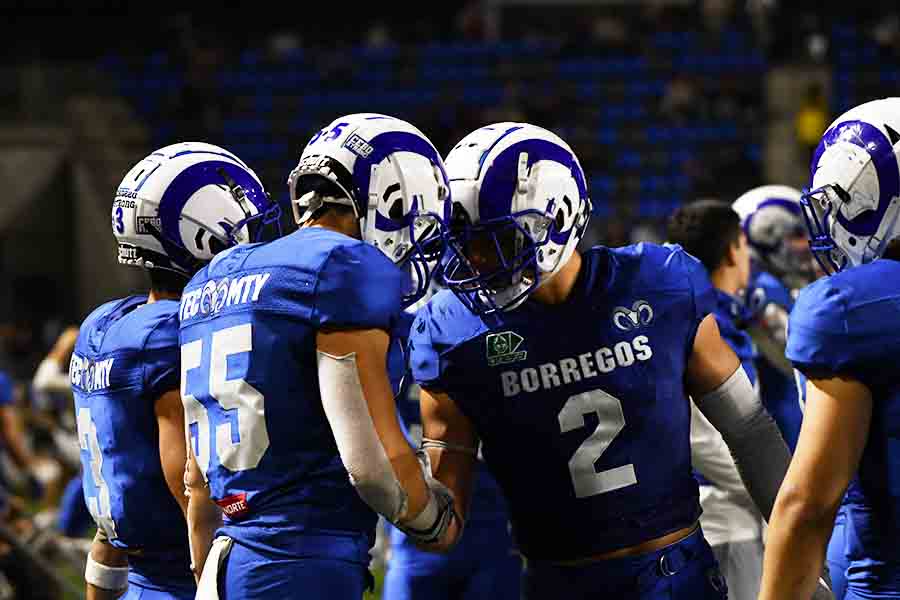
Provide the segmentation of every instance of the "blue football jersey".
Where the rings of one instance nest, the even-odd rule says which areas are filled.
[[[750,320],[760,315],[768,305],[773,304],[783,307],[788,313],[793,309],[794,300],[789,289],[775,276],[763,270],[754,270],[747,287],[745,304],[747,312],[745,319]]]
[[[763,352],[757,352],[756,362],[762,401],[768,412],[772,415],[791,450],[795,449],[802,420],[801,399],[798,393],[797,381],[795,377],[784,372],[771,362]],[[780,308],[784,314],[789,314],[793,310],[794,300],[790,291],[780,280],[768,272],[758,270],[753,273],[747,292],[748,321],[763,330],[773,341],[782,343],[786,336],[783,323],[779,319],[771,320],[766,315],[767,309],[772,306]]]
[[[715,289],[716,302],[714,312],[718,328],[721,336],[732,349],[739,359],[751,382],[755,385],[757,381],[757,375],[755,363],[756,353],[751,337],[742,326],[741,320],[744,308],[742,303],[738,299],[723,291]]]
[[[188,586],[193,586],[184,516],[166,484],[160,460],[158,427],[154,409],[156,399],[179,386],[178,303],[169,299],[147,304],[146,296],[133,296],[99,306],[83,323],[72,354],[69,371],[74,397],[83,472],[83,491],[90,512],[113,546],[134,552],[129,563],[151,581],[137,581],[152,587],[155,579],[180,581]]]
[[[219,254],[188,283],[181,303],[182,389],[191,441],[199,466],[207,475],[212,496],[226,514],[223,533],[248,546],[286,556],[316,556],[368,562],[368,550],[373,540],[376,515],[358,496],[343,465],[319,396],[316,350],[316,332],[324,328],[390,330],[399,313],[403,275],[381,252],[369,244],[314,226],[265,244],[239,246]]]
[[[865,384],[873,395],[873,413],[867,442],[856,477],[849,487],[845,501],[847,512],[846,532],[849,558],[853,560],[864,558],[897,561],[900,557],[900,473],[900,372],[890,367],[900,351],[900,331],[895,325],[900,322],[900,262],[882,259],[817,280],[801,292],[790,318],[787,357],[808,376],[847,375]]]
[[[618,249],[598,247],[586,253],[576,286],[565,303],[550,306],[528,301],[513,311],[483,320],[469,312],[451,292],[440,292],[418,314],[411,332],[411,364],[418,383],[447,393],[472,421],[480,436],[484,459],[499,483],[508,502],[516,540],[523,554],[530,559],[563,560],[584,557],[637,544],[693,524],[699,516],[698,489],[690,468],[690,408],[683,381],[699,322],[715,307],[715,297],[703,266],[679,247],[641,244]]]

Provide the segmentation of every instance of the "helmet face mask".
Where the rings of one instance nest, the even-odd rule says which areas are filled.
[[[849,261],[848,257],[835,242],[830,230],[830,225],[833,221],[833,213],[836,203],[840,203],[841,192],[845,193],[837,184],[823,186],[814,190],[804,192],[801,202],[804,217],[809,233],[809,241],[810,249],[815,259],[826,274],[833,274],[842,270],[848,265]]]
[[[443,161],[431,142],[411,124],[389,116],[373,114],[355,114],[341,117],[315,135],[304,150],[297,166],[289,176],[288,182],[295,221],[301,226],[316,216],[327,203],[350,207],[359,221],[361,239],[377,248],[408,275],[408,287],[404,292],[403,305],[412,305],[427,293],[445,250],[450,206],[450,189]]]
[[[447,285],[453,289],[468,308],[478,314],[488,314],[499,311],[510,310],[524,301],[539,286],[541,273],[537,266],[539,253],[550,239],[548,229],[554,226],[552,220],[537,210],[527,210],[508,217],[501,217],[469,226],[454,238],[444,276]]]

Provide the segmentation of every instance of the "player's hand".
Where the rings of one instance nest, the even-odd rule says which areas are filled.
[[[447,553],[453,548],[461,535],[463,527],[462,522],[458,517],[454,517],[449,524],[443,536],[435,542],[430,543],[426,543],[414,540],[414,545],[421,550],[434,553]]]

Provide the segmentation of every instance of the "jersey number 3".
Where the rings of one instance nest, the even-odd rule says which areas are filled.
[[[240,374],[228,369],[228,357],[252,351],[252,325],[248,323],[216,331],[212,334],[208,372],[208,392],[202,401],[187,392],[187,377],[190,370],[202,367],[203,338],[181,346],[181,394],[185,409],[186,422],[198,465],[205,475],[210,469],[210,457],[214,454],[219,464],[233,472],[256,468],[269,446],[269,440],[265,419],[264,396],[244,379],[249,365],[249,358],[243,361]],[[215,424],[215,438],[211,434],[211,423]]]
[[[608,447],[625,426],[624,414],[620,400],[601,390],[594,390],[571,396],[566,402],[558,416],[561,432],[566,433],[586,426],[584,415],[593,413],[599,417],[598,425],[588,438],[578,448],[568,463],[576,498],[583,498],[605,493],[637,484],[637,480],[633,464],[629,464],[597,472],[595,465]]]

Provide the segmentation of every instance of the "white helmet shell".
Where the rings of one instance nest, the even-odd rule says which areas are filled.
[[[770,272],[792,287],[799,287],[811,280],[811,257],[805,243],[805,227],[800,203],[801,191],[786,185],[764,185],[752,189],[743,194],[731,206],[740,217],[741,225],[749,243],[753,259]],[[798,238],[803,240],[803,250],[799,251],[791,241]]]
[[[129,170],[119,185],[112,209],[112,229],[119,246],[119,263],[170,270],[189,275],[201,264],[211,259],[217,251],[235,244],[251,241],[247,218],[259,216],[271,206],[262,185],[255,173],[235,155],[220,147],[200,142],[184,142],[162,148],[150,154]]]
[[[823,136],[812,158],[810,191],[804,194],[802,201],[810,232],[812,250],[823,267],[830,272],[872,261],[882,256],[889,242],[900,236],[900,165],[898,158],[900,135],[900,98],[885,98],[860,105],[843,114],[831,124]]]

